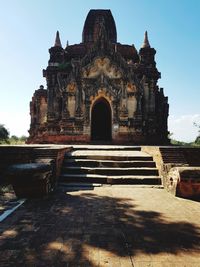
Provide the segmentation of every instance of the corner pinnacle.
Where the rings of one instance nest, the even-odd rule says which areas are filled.
[[[143,48],[150,48],[149,40],[148,39],[148,34],[146,30],[145,32],[144,41],[142,47]]]
[[[62,47],[59,34],[59,31],[56,32],[56,37],[54,46]]]

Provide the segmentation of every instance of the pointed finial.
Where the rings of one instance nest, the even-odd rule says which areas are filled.
[[[70,46],[69,45],[69,41],[67,39],[66,47]]]
[[[56,34],[55,45],[53,46],[57,46],[62,47],[59,34],[59,31],[57,31]]]
[[[148,39],[148,35],[147,31],[145,31],[144,42],[142,46],[142,48],[150,48],[149,40]]]

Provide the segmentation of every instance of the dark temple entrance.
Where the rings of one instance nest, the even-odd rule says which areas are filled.
[[[100,98],[100,99],[96,101],[96,102],[93,106],[91,116],[91,140],[96,141],[111,141],[111,110],[110,105],[106,99],[104,98]]]

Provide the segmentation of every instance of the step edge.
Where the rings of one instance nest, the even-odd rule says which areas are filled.
[[[61,174],[59,178],[60,180],[60,178],[64,178],[71,177],[71,178],[76,177],[91,178],[95,177],[93,178],[113,178],[113,180],[116,176],[116,179],[123,178],[129,178],[138,179],[136,178],[140,179],[142,178],[155,179],[161,179],[161,177],[156,175],[148,175],[150,176],[142,175],[117,175],[119,176],[113,175],[107,175],[91,174]]]

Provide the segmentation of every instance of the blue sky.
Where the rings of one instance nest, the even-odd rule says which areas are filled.
[[[29,103],[34,92],[42,84],[47,85],[42,75],[42,69],[46,68],[49,57],[48,50],[54,43],[56,30],[60,30],[61,42],[65,48],[67,40],[72,44],[81,42],[83,25],[87,14],[90,9],[111,9],[117,26],[118,42],[134,45],[139,50],[142,44],[145,30],[148,31],[150,44],[157,50],[156,59],[158,69],[161,73],[161,78],[158,85],[164,88],[165,93],[169,98],[170,107],[169,130],[173,133],[173,137],[180,140],[192,141],[197,134],[197,130],[193,125],[193,121],[200,122],[200,87],[199,83],[200,71],[200,0],[194,0],[126,0],[122,1],[116,0],[84,0],[77,0],[71,1],[65,0],[8,0],[1,1],[0,12],[1,21],[0,26],[0,57],[1,61],[0,68],[0,123],[5,124],[12,134],[19,135],[26,134],[30,124],[29,111]]]

